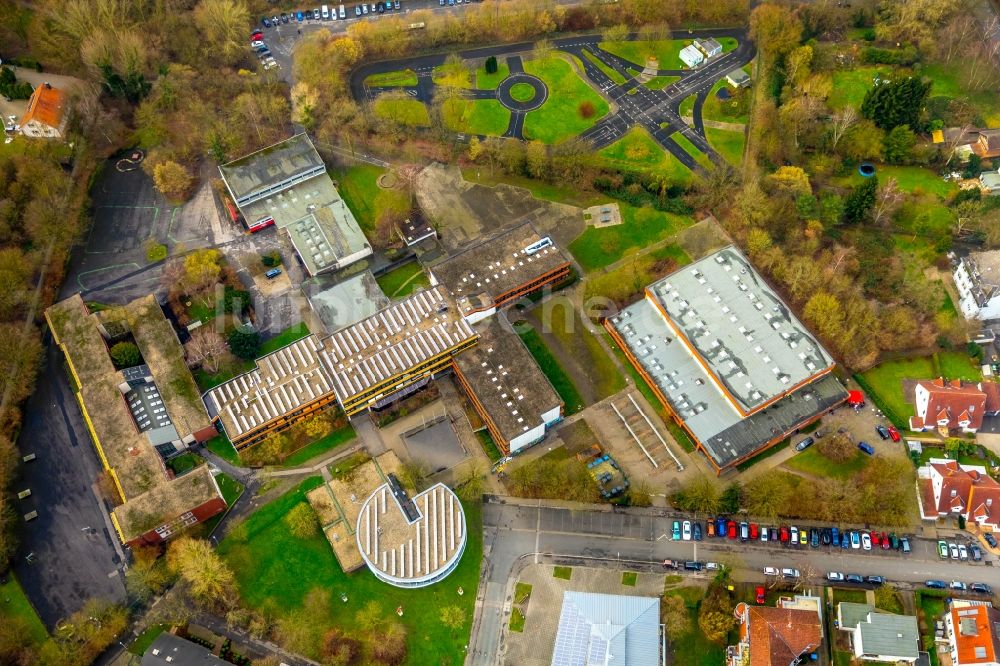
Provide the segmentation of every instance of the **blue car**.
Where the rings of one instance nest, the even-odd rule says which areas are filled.
[[[831,530],[832,540],[832,544],[835,546],[840,543],[839,532],[838,527],[832,527]]]
[[[841,545],[842,549],[850,549],[850,542],[849,533],[845,531],[841,536]]]
[[[672,527],[672,540],[677,541],[681,540],[681,532],[680,521],[674,520]]]
[[[936,580],[925,580],[925,586],[929,588],[936,589],[946,589],[947,585],[944,581]]]
[[[861,546],[861,540],[859,535],[857,531],[851,531],[850,535],[851,545],[851,549],[859,549]]]
[[[303,12],[299,11],[297,12],[296,13],[296,18],[297,22],[303,22],[304,19]]]
[[[716,520],[716,534],[718,537],[725,538],[726,536],[727,520],[723,517],[718,517]]]

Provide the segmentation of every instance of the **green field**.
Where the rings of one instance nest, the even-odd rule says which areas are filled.
[[[909,193],[915,193],[924,192],[942,198],[946,198],[957,192],[959,188],[957,184],[950,181],[946,181],[932,170],[924,167],[911,166],[876,165],[876,175],[881,183],[885,183],[889,178],[895,178],[898,182],[900,189]],[[853,187],[858,185],[865,179],[854,169],[851,173],[844,177],[837,178],[834,182],[838,185],[845,187]]]
[[[0,584],[0,599],[4,600],[0,608],[0,620],[5,624],[10,624],[15,622],[19,624],[17,632],[19,636],[27,636],[33,645],[39,646],[48,639],[48,633],[25,594],[17,579],[12,573],[7,573],[7,583]]]
[[[398,621],[407,627],[408,664],[458,664],[465,658],[464,647],[468,642],[482,556],[481,509],[478,504],[464,504],[468,542],[460,564],[444,582],[420,589],[401,589],[380,582],[367,569],[348,575],[341,570],[326,539],[320,533],[304,540],[293,536],[283,518],[293,507],[305,501],[305,493],[321,484],[321,478],[317,476],[306,480],[297,487],[261,508],[246,520],[244,529],[231,532],[219,545],[218,551],[235,572],[242,599],[250,607],[263,610],[278,621],[301,611],[305,596],[313,589],[326,590],[333,596],[327,616],[308,618],[316,630],[317,644],[325,631],[335,626],[354,636],[363,635],[355,614],[370,600],[377,600],[381,608],[383,622]],[[440,608],[457,605],[465,613],[465,622],[459,630],[448,629],[440,621]],[[401,605],[405,614],[398,618],[394,610]],[[345,593],[349,600],[343,604],[338,596]],[[464,587],[465,595],[459,596],[455,591]],[[317,653],[306,655],[317,659]]]
[[[706,137],[710,145],[718,151],[726,161],[735,166],[739,166],[742,162],[742,158],[745,142],[745,136],[744,132],[737,132],[706,127],[705,129]]]
[[[237,452],[231,443],[225,435],[221,434],[207,441],[205,445],[208,450],[234,465],[240,466],[242,464]]]
[[[373,110],[376,116],[397,122],[403,125],[414,127],[426,127],[430,125],[430,117],[426,105],[421,102],[411,98],[403,99],[388,99],[384,95],[376,99],[373,105]]]
[[[535,91],[534,87],[526,83],[521,83],[519,82],[510,87],[510,94],[513,99],[520,102],[527,102],[532,100],[535,96]]]
[[[679,185],[684,185],[689,182],[692,174],[689,169],[672,155],[664,150],[643,127],[634,127],[625,135],[614,143],[598,151],[598,155],[611,166],[622,169],[649,171],[667,175],[671,181]]]
[[[804,451],[796,454],[784,463],[785,467],[819,478],[828,477],[838,479],[845,479],[849,478],[862,469],[868,464],[870,457],[858,451],[852,458],[842,463],[832,461],[820,454],[818,448],[814,445]]]
[[[430,283],[420,264],[416,262],[411,262],[378,277],[376,281],[385,295],[391,299],[404,297],[421,287],[428,287]]]
[[[626,83],[626,78],[616,70],[610,67],[590,52],[591,51],[583,50],[584,55],[587,59],[607,76],[616,84],[620,85]]]
[[[476,81],[476,87],[480,89],[496,89],[502,80],[509,76],[509,70],[508,66],[505,62],[498,60],[498,65],[497,72],[490,74],[486,72],[485,67],[481,67],[475,71]]]
[[[944,96],[965,99],[977,109],[982,117],[985,127],[995,127],[1000,125],[1000,107],[997,103],[997,98],[995,89],[972,91],[962,81],[962,65],[960,59],[952,64],[930,64],[923,66],[920,70],[920,74],[929,78],[933,81],[931,96]]]
[[[831,107],[836,110],[848,105],[852,106],[859,110],[867,91],[872,87],[875,76],[880,72],[886,73],[890,70],[883,66],[881,67],[860,67],[849,70],[834,71],[831,92],[828,102]]]
[[[658,69],[686,69],[687,67],[680,59],[679,54],[682,48],[692,43],[693,40],[663,40],[661,41],[634,41],[602,42],[598,45],[604,50],[633,62],[641,68],[645,66],[647,58],[654,57],[658,60]],[[718,38],[723,47],[723,52],[727,52],[736,48],[738,41],[733,38]]]
[[[383,168],[371,165],[359,165],[330,174],[338,183],[339,191],[364,232],[370,234],[375,230],[376,223],[374,202],[378,195],[380,189],[377,183],[378,178],[387,171]]]
[[[676,132],[670,136],[686,152],[690,155],[703,167],[707,169],[712,168],[712,163],[708,156],[696,147],[689,139],[679,132]]]
[[[464,133],[497,136],[503,135],[506,131],[510,121],[510,111],[496,100],[472,100],[471,99],[447,99],[442,106],[445,126],[452,131]]]
[[[552,144],[581,133],[593,125],[609,111],[608,103],[575,73],[568,61],[556,55],[551,55],[541,60],[534,59],[523,62],[525,71],[542,79],[548,89],[548,97],[542,106],[526,115],[524,125],[524,135],[526,139]],[[593,106],[594,114],[587,119],[580,114],[580,106],[587,101]]]
[[[418,82],[416,73],[409,69],[375,74],[371,75],[365,78],[364,85],[374,87],[389,87],[416,86]]]
[[[518,333],[528,349],[564,403],[564,411],[566,416],[576,413],[584,407],[584,401],[578,390],[569,376],[559,363],[538,332],[532,328],[525,326]]]
[[[571,357],[578,360],[580,366],[588,375],[592,382],[598,400],[612,395],[625,388],[624,380],[613,361],[598,340],[586,327],[578,312],[567,298],[553,305],[544,305],[533,313],[542,318],[543,324],[558,341],[561,348]]]
[[[619,225],[600,229],[589,227],[569,244],[569,250],[587,273],[607,266],[622,258],[630,249],[645,247],[674,234],[694,222],[691,218],[655,210],[651,207],[638,208],[619,202],[623,223]]]

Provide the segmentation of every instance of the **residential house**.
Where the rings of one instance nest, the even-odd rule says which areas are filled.
[[[706,58],[710,58],[722,54],[723,50],[721,43],[713,38],[707,38],[705,39],[698,39],[694,40],[694,45],[705,54]]]
[[[30,137],[53,138],[63,138],[66,126],[65,97],[62,91],[53,87],[49,83],[44,83],[36,88],[29,99],[27,109],[20,122],[19,131],[24,135]]]
[[[982,158],[987,159],[1000,156],[1000,128],[994,129],[986,129],[978,131],[978,138],[972,145],[973,152]]]
[[[972,252],[960,258],[953,274],[954,282],[959,294],[959,309],[966,319],[988,320],[1000,317],[1000,250]],[[1000,174],[997,174],[997,187],[1000,194]]]
[[[698,48],[693,45],[689,45],[680,50],[679,57],[689,68],[695,68],[705,60],[705,56]]]
[[[729,72],[726,76],[726,80],[729,85],[735,88],[741,88],[748,87],[751,83],[750,77],[744,69],[739,68]]]
[[[1000,195],[1000,170],[995,171],[988,171],[981,173],[979,179],[981,188],[989,195]]]
[[[932,142],[936,144],[946,144],[954,146],[957,154],[964,156],[974,153],[983,158],[990,158],[1000,156],[1000,128],[984,128],[953,127],[932,131]]]
[[[909,424],[911,430],[918,431],[938,430],[944,433],[955,431],[974,433],[981,427],[986,408],[986,395],[977,384],[968,383],[958,379],[946,381],[942,378],[918,381],[914,389],[914,403],[916,416],[910,417]]]
[[[727,666],[755,666],[790,665],[802,660],[808,660],[808,656],[818,650],[822,641],[822,621],[819,611],[803,608],[793,600],[789,600],[787,607],[775,607],[755,606],[745,603],[738,604],[734,612],[739,622],[739,644],[727,647]]]
[[[1000,529],[1000,483],[990,477],[985,467],[959,464],[956,460],[933,458],[918,470],[919,501],[922,517],[928,521],[948,516],[962,516],[966,520],[994,530]]]
[[[873,605],[843,602],[837,605],[838,628],[843,631],[850,632],[852,649],[855,657],[866,661],[915,663],[919,656],[919,631],[916,617],[878,612]]]
[[[953,666],[1000,666],[1000,611],[988,605],[975,605],[954,603],[944,617],[945,623],[945,634]]]

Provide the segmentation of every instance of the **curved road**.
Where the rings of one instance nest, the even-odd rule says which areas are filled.
[[[756,52],[744,29],[713,29],[691,31],[676,31],[670,36],[674,39],[705,37],[732,37],[739,41],[737,48],[707,61],[696,69],[658,70],[656,76],[676,76],[681,78],[663,90],[650,90],[638,82],[626,69],[642,70],[644,66],[603,50],[600,46],[601,35],[586,35],[553,40],[554,48],[574,56],[581,63],[588,82],[617,106],[617,110],[607,115],[578,137],[592,143],[595,150],[611,145],[635,126],[644,127],[660,145],[691,170],[702,171],[701,165],[672,136],[678,132],[716,163],[722,163],[722,157],[707,143],[701,109],[713,85],[729,72],[750,63]],[[434,68],[444,63],[447,54],[436,54],[367,64],[353,71],[348,83],[355,100],[370,100],[389,90],[401,91],[427,104],[433,100],[435,85],[431,77]],[[458,53],[465,60],[476,60],[491,57],[506,57],[513,78],[524,71],[519,54],[531,51],[533,42],[472,49]],[[512,111],[510,123],[504,136],[523,139],[525,106],[504,95],[504,85],[498,90],[469,90],[466,95],[475,99],[497,99]],[[418,85],[401,87],[368,87],[364,82],[369,75],[411,68],[418,76]],[[693,128],[680,119],[679,107],[685,98],[696,95],[693,113]],[[626,82],[618,84],[592,61],[592,56],[622,76]]]

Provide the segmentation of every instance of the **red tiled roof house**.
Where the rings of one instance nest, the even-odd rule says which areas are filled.
[[[922,518],[929,520],[935,520],[941,517],[961,515],[968,521],[996,530],[1000,529],[1000,483],[990,477],[984,467],[963,465],[954,460],[933,458],[928,463],[918,469],[919,500]]]
[[[797,608],[755,606],[745,603],[739,603],[734,612],[740,623],[738,645],[727,647],[727,666],[782,666],[798,663],[798,659],[816,651],[820,647],[822,640],[821,618],[818,612]]]
[[[956,601],[945,615],[945,632],[951,658],[951,663],[955,666],[965,666],[974,664],[978,666],[997,666],[1000,662],[1000,610],[984,605],[974,605]]]
[[[914,391],[914,403],[916,416],[910,418],[910,429],[916,431],[934,430],[949,431],[976,432],[982,425],[983,417],[986,412],[987,394],[977,385],[964,382],[958,379],[947,382],[942,378],[932,380],[917,381]]]
[[[46,83],[37,87],[33,92],[29,100],[27,110],[20,121],[19,130],[24,136],[51,138],[61,138],[65,130],[66,120],[64,109],[65,96],[63,92]]]

